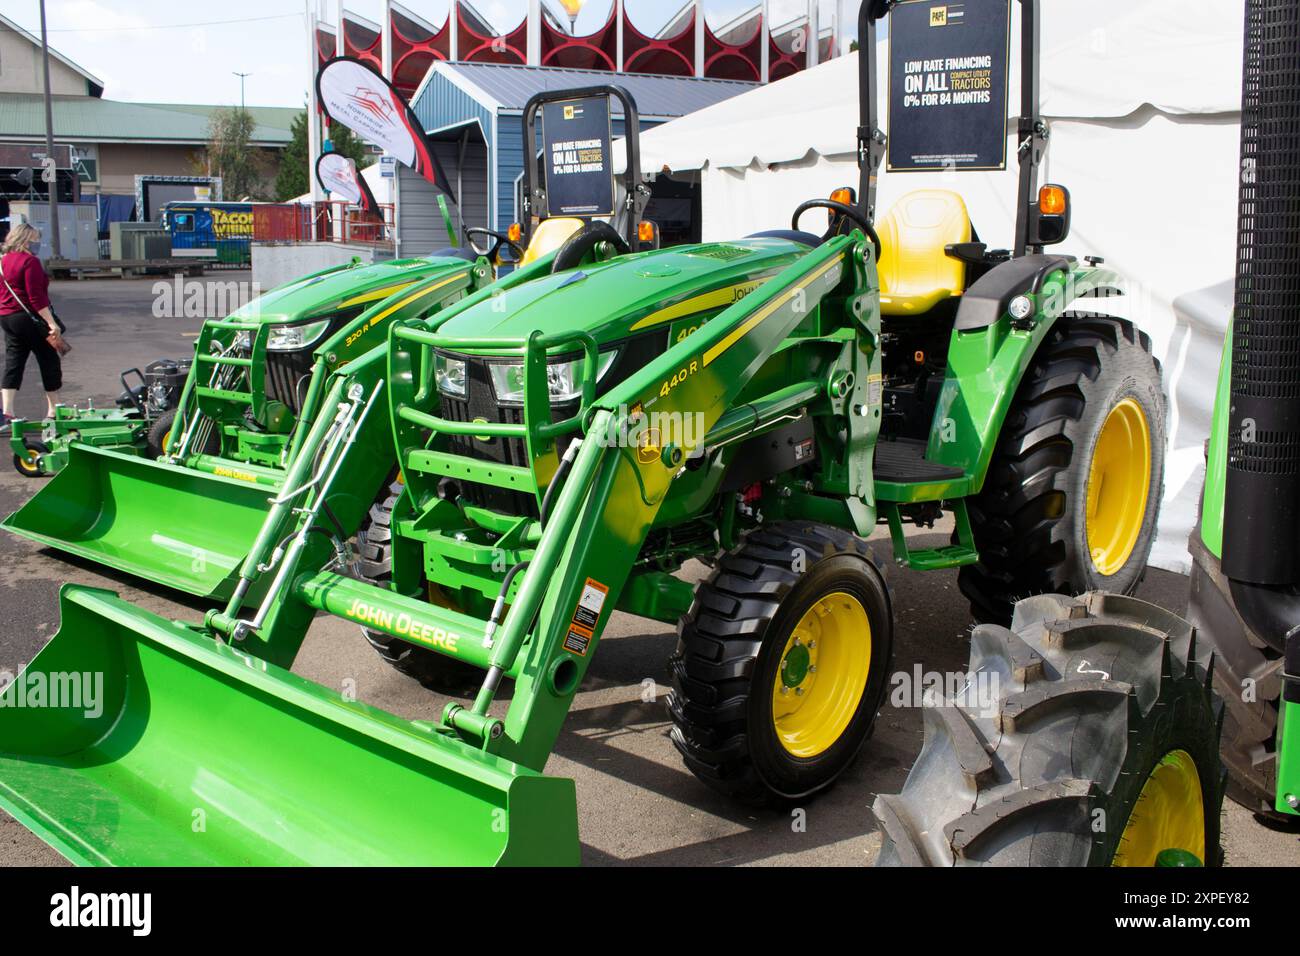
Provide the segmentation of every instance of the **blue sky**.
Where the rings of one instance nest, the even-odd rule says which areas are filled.
[[[238,103],[240,83],[234,72],[252,73],[245,83],[248,105],[296,106],[303,102],[311,70],[304,24],[307,6],[318,4],[330,22],[335,19],[336,0],[223,0],[219,3],[178,3],[173,0],[46,0],[51,45],[105,82],[107,98],[141,102]],[[655,30],[680,6],[677,0],[625,0],[630,17],[640,30]],[[474,0],[476,6],[496,27],[507,28],[520,22],[527,8],[527,0]],[[5,14],[35,34],[40,29],[37,0],[7,0]],[[757,0],[705,0],[708,21],[718,24],[757,4]],[[589,0],[578,20],[578,32],[589,32],[604,22],[613,0]],[[445,20],[449,0],[407,0],[403,5],[436,24]],[[383,0],[346,0],[346,9],[377,22],[382,17]],[[804,0],[773,0],[773,19],[778,21],[804,9]],[[544,0],[555,12],[561,10],[558,0]],[[823,11],[833,8],[833,2],[821,0]]]

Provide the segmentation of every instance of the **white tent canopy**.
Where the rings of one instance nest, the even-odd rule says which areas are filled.
[[[1078,256],[1099,255],[1130,280],[1129,314],[1152,336],[1171,401],[1165,499],[1153,564],[1176,571],[1189,568],[1186,542],[1196,515],[1215,376],[1230,307],[1235,251],[1243,13],[1208,0],[1043,0],[1041,110],[1052,131],[1042,180],[1064,183],[1072,191],[1073,233],[1061,250]],[[707,242],[787,225],[797,203],[856,183],[857,57],[854,53],[661,126],[641,136],[642,168],[649,177],[665,170],[698,175],[702,185],[703,234]],[[907,191],[938,186],[962,193],[981,238],[995,246],[1011,245],[1017,187],[1014,164],[1002,173],[881,173],[878,204],[882,212]],[[881,40],[878,91],[883,126],[886,118],[886,43]],[[1018,59],[1014,53],[1009,113],[1019,114]],[[1012,51],[1019,49],[1018,18],[1013,17]],[[803,226],[816,232],[819,214],[811,213]]]

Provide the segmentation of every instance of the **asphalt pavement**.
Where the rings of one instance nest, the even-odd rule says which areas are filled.
[[[718,865],[861,865],[871,863],[881,843],[869,808],[877,792],[897,791],[922,743],[920,711],[886,705],[860,758],[830,792],[807,804],[804,817],[736,807],[699,783],[683,766],[669,739],[664,703],[675,634],[670,627],[617,613],[607,630],[558,741],[546,772],[576,780],[583,862],[591,864]],[[189,355],[201,318],[154,318],[155,280],[106,279],[56,282],[51,291],[75,349],[65,364],[64,402],[110,404],[120,391],[118,373],[156,358]],[[109,588],[132,602],[172,618],[198,621],[204,608],[130,578],[66,558],[6,534],[0,541],[0,671],[18,672],[59,629],[57,590],[66,582]],[[317,617],[293,671],[330,688],[355,687],[360,699],[408,718],[436,719],[446,701],[392,670],[375,655],[354,627],[336,618]],[[898,572],[893,575],[896,622],[894,670],[910,671],[917,662],[932,671],[964,671],[969,641],[969,616],[952,572]],[[1300,835],[1272,831],[1230,802],[1224,811],[1224,843],[1228,865],[1300,866]],[[0,866],[66,865],[64,859],[0,811]],[[1180,613],[1186,606],[1186,578],[1152,569],[1138,596]],[[0,514],[18,509],[42,484],[0,467]],[[42,415],[43,405],[34,362],[18,402],[20,414]],[[209,281],[248,281],[247,273],[211,275]],[[695,565],[688,570],[698,578],[707,570]],[[948,540],[942,527],[929,537]]]

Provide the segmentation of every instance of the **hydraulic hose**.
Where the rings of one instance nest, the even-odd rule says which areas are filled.
[[[569,445],[555,473],[544,494],[539,511],[539,522],[544,526],[555,498],[571,468],[580,446],[581,442],[573,441]]]

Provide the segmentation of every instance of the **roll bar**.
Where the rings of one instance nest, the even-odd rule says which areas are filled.
[[[638,249],[638,226],[650,195],[640,187],[639,115],[635,100],[627,89],[618,85],[606,84],[597,86],[538,92],[527,101],[524,111],[524,193],[521,220],[524,247],[531,236],[533,214],[540,219],[550,218],[545,178],[537,182],[536,141],[536,116],[544,104],[553,102],[604,95],[618,99],[622,106],[625,122],[624,138],[628,151],[626,171],[622,179],[625,192],[623,211],[625,215],[624,234],[630,248]]]
[[[1013,256],[1021,256],[1029,252],[1042,252],[1042,246],[1030,247],[1031,209],[1038,186],[1038,171],[1047,147],[1049,132],[1040,112],[1040,77],[1039,73],[1041,30],[1040,0],[1017,0],[1021,7],[1021,107],[1017,126],[1019,171],[1018,204]],[[859,204],[868,221],[875,223],[878,174],[886,154],[887,136],[880,128],[876,86],[878,59],[876,48],[877,24],[897,4],[897,0],[864,0],[858,13],[860,121],[857,134],[860,173]]]

